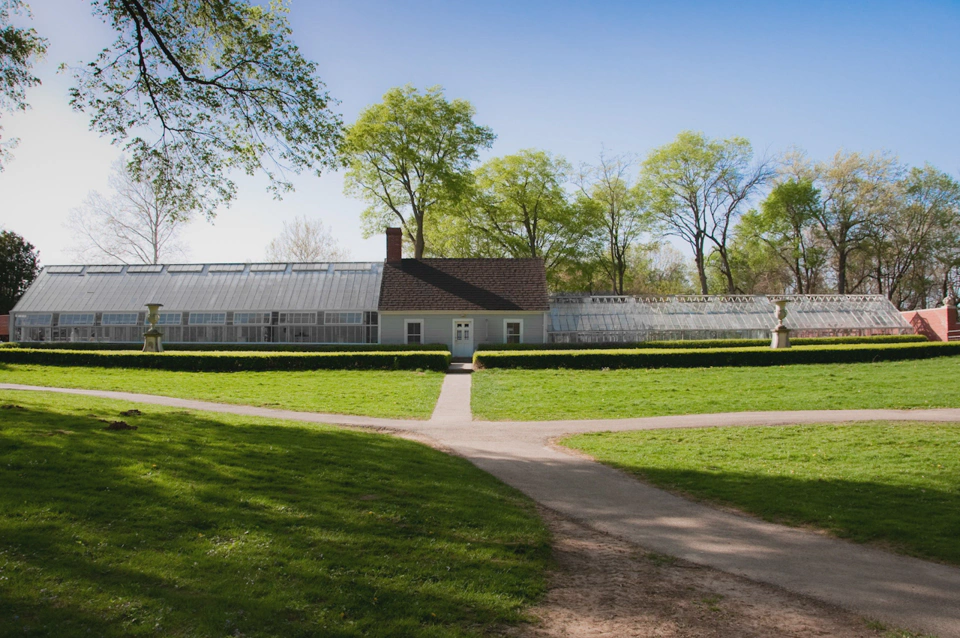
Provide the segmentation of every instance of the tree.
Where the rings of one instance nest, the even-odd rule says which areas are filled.
[[[626,274],[629,267],[628,254],[631,248],[649,228],[646,199],[643,192],[631,186],[629,175],[633,166],[632,158],[623,155],[610,157],[601,152],[598,165],[582,165],[578,179],[579,203],[588,219],[592,216],[592,222],[586,223],[597,229],[593,250],[600,266],[606,274],[615,294],[621,295],[625,293]]]
[[[915,305],[925,303],[918,297],[930,295],[917,289],[922,280],[921,274],[938,270],[934,261],[953,261],[952,257],[941,258],[953,251],[955,255],[960,225],[960,183],[930,165],[911,169],[897,185],[896,204],[881,212],[871,247],[877,292],[885,295],[899,307],[903,307],[905,302]]]
[[[711,140],[702,133],[687,131],[680,133],[674,141],[651,152],[643,164],[642,187],[651,197],[651,208],[664,233],[680,238],[689,244],[693,252],[702,294],[708,294],[706,261],[708,244],[712,244],[718,255],[720,269],[726,282],[727,292],[734,293],[736,288],[727,249],[735,219],[740,209],[773,175],[772,161],[762,159],[753,164],[753,149],[746,139],[738,137],[722,140]]]
[[[867,250],[872,237],[876,235],[881,217],[884,211],[896,205],[895,186],[902,173],[902,168],[895,157],[885,154],[864,155],[839,151],[830,162],[809,163],[803,155],[796,155],[789,170],[795,175],[811,180],[821,193],[821,203],[814,211],[815,218],[832,249],[836,275],[836,288],[839,295],[858,288],[863,279],[870,276],[869,269],[852,285],[848,279],[851,256]]]
[[[650,244],[634,246],[628,254],[629,265],[627,293],[638,295],[674,295],[691,293],[692,289],[688,276],[688,266],[681,252],[668,243],[662,242],[655,242]]]
[[[76,243],[74,252],[80,261],[103,260],[125,263],[159,264],[185,252],[179,237],[182,228],[190,219],[190,200],[185,201],[180,197],[181,189],[164,180],[153,180],[150,167],[133,171],[122,158],[114,164],[109,183],[113,193],[107,197],[95,191],[90,193],[82,205],[71,213],[67,225],[74,231]]]
[[[585,221],[580,208],[572,203],[564,186],[571,172],[570,166],[563,158],[553,157],[547,152],[527,149],[510,156],[491,159],[474,171],[474,190],[458,208],[445,214],[432,228],[428,236],[427,252],[450,256],[532,258],[543,258],[549,282],[553,282],[561,268],[576,258],[583,239],[592,230]]]
[[[14,15],[29,14],[22,0],[0,0],[0,113],[27,110],[26,89],[40,84],[40,79],[33,75],[32,67],[46,52],[47,41],[40,37],[33,28],[20,27],[13,24]],[[14,138],[4,141],[0,135],[0,171],[4,170],[4,162],[10,159],[10,151],[16,147],[18,140]]]
[[[0,234],[0,315],[5,315],[9,313],[32,282],[36,277],[39,271],[39,254],[33,245],[27,242],[19,235],[11,231],[3,230]]]
[[[278,262],[292,261],[299,262],[330,261],[345,261],[349,259],[349,252],[340,248],[337,241],[320,220],[310,220],[305,217],[296,217],[291,224],[284,221],[282,233],[270,242],[266,251],[267,261]]]
[[[342,128],[341,119],[328,108],[333,103],[316,74],[316,64],[305,60],[291,40],[285,5],[277,1],[265,6],[241,0],[91,0],[92,12],[111,25],[118,37],[90,63],[74,71],[76,85],[71,91],[70,105],[90,115],[92,129],[125,147],[133,173],[148,165],[157,191],[168,187],[160,182],[180,183],[192,198],[190,208],[213,216],[216,206],[231,202],[237,190],[229,175],[234,169],[265,174],[275,195],[290,189],[289,172],[333,166]],[[12,66],[0,59],[5,67],[20,71],[12,77],[14,94],[35,83],[21,62]],[[42,41],[32,37],[34,53]],[[18,7],[21,0],[0,0]]]
[[[735,233],[743,242],[758,241],[767,247],[772,255],[789,269],[793,281],[789,286],[795,294],[810,294],[823,288],[823,269],[826,263],[826,250],[816,232],[817,226],[816,214],[821,205],[819,192],[809,180],[788,179],[777,184],[762,203],[760,211],[750,211],[741,218]]]
[[[342,150],[343,159],[347,166],[345,191],[366,201],[370,205],[362,214],[364,237],[379,233],[390,224],[399,224],[414,247],[416,260],[424,256],[426,222],[441,210],[455,209],[468,194],[472,181],[470,166],[478,159],[478,150],[490,147],[495,137],[490,129],[473,123],[474,109],[469,102],[459,99],[447,101],[440,86],[431,87],[422,93],[410,86],[388,90],[381,103],[367,107],[347,130]]]

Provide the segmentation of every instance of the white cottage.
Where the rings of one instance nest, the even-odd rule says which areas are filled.
[[[477,345],[484,343],[544,343],[546,339],[546,318],[550,308],[543,260],[536,259],[402,259],[400,229],[387,229],[387,257],[383,270],[379,300],[380,342],[384,344],[413,344],[442,343],[448,346],[454,357],[471,357]]]

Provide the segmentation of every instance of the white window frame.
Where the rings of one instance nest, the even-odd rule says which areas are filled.
[[[95,326],[95,313],[82,313],[60,313],[58,320],[58,327],[72,327]],[[79,321],[74,321],[72,320],[64,321],[64,318],[74,318],[77,317],[90,318]]]
[[[125,312],[119,311],[117,312],[108,312],[102,313],[101,320],[101,326],[134,326],[138,325],[139,313],[135,312]],[[133,318],[132,323],[128,320],[122,321],[108,321],[107,318],[115,318],[117,317]]]
[[[403,343],[406,345],[414,345],[409,343],[409,335],[408,326],[411,324],[419,324],[420,328],[420,343],[415,345],[425,345],[425,319],[405,319],[404,322]]]
[[[507,323],[519,323],[520,328],[519,339],[519,343],[524,343],[524,320],[521,318],[503,318],[503,343],[507,344],[508,342]]]
[[[364,325],[364,311],[348,310],[343,311],[324,311],[324,325],[335,326],[360,326]],[[353,322],[349,321],[345,322],[340,320],[345,315],[359,315],[359,321]],[[329,321],[328,319],[332,318],[335,314],[337,321]]]
[[[199,326],[219,326],[226,325],[226,312],[190,312],[188,318],[190,327]],[[222,315],[222,319],[215,321],[206,321],[200,319],[213,318],[220,318]]]
[[[183,317],[183,313],[171,311],[169,312],[158,312],[159,316],[157,325],[168,326],[178,326],[182,325]],[[176,321],[170,321],[169,319],[176,315]]]

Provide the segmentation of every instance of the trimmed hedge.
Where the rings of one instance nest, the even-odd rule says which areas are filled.
[[[665,349],[736,348],[769,346],[771,339],[718,339],[714,340],[683,340],[618,343],[557,343],[535,344],[480,344],[476,347],[478,351],[535,351],[554,350]],[[796,346],[819,345],[908,343],[929,342],[925,335],[910,335],[891,335],[799,338],[791,339],[791,344]]]
[[[0,347],[0,364],[31,364],[35,365],[157,369],[188,372],[205,372],[335,370],[424,370],[447,371],[452,355],[447,351],[429,351],[300,353],[168,352],[163,354],[116,351],[86,351],[51,349],[33,349]]]
[[[814,345],[775,350],[768,347],[741,348],[665,349],[658,350],[648,349],[503,352],[477,352],[474,356],[474,368],[555,369],[690,368],[740,366],[768,366],[800,364],[849,363],[905,360],[960,355],[960,343],[945,343],[927,342],[878,345],[870,344],[852,344],[821,346]]]
[[[448,346],[444,344],[411,345],[403,344],[288,344],[266,343],[163,343],[164,350],[170,352],[339,352],[401,352],[406,351],[425,352],[430,351],[443,352],[448,350]],[[88,351],[142,351],[143,343],[49,342],[29,342],[0,344],[0,348],[5,347],[29,349]]]

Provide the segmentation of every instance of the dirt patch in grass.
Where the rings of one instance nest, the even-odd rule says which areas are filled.
[[[557,569],[551,574],[548,592],[541,604],[529,610],[537,621],[528,626],[507,630],[506,635],[520,638],[645,637],[791,637],[828,636],[840,638],[874,638],[891,635],[883,625],[866,621],[857,615],[802,596],[667,556],[648,552],[634,545],[589,529],[542,508],[540,512],[553,534],[553,553]]]
[[[136,430],[138,426],[132,426],[127,423],[123,421],[113,421],[111,422],[103,421],[109,424],[102,429],[112,431],[117,431]]]

